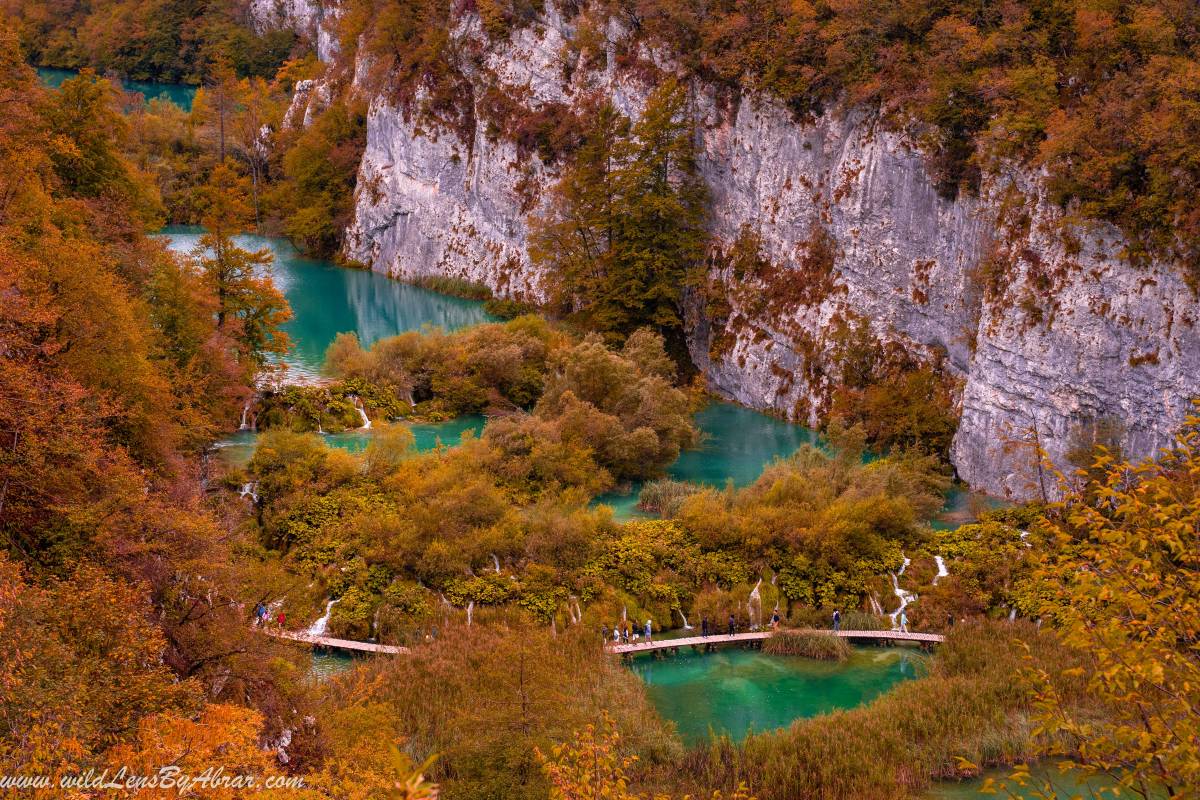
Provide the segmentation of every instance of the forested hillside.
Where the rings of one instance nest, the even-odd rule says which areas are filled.
[[[252,28],[248,3],[243,0],[186,0],[182,3],[163,0],[105,0],[98,2],[55,0],[34,3],[21,0],[6,0],[0,7],[16,24],[22,43],[32,62],[38,66],[74,69],[87,67],[133,80],[197,84],[207,79],[214,65],[226,63],[243,76],[272,77],[286,58],[299,46],[294,32],[277,29],[258,34]]]

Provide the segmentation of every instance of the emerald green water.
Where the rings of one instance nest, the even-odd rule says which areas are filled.
[[[708,740],[711,731],[741,741],[750,731],[761,732],[788,726],[792,721],[865,704],[900,682],[924,675],[926,656],[904,648],[856,647],[847,662],[830,662],[787,656],[769,656],[753,650],[725,649],[710,653],[685,652],[662,659],[642,657],[635,660],[631,668],[643,678],[648,695],[661,716],[675,724],[683,741],[691,746]]]
[[[346,671],[351,670],[360,659],[342,651],[323,650],[315,649],[312,653],[312,663],[308,674],[319,681],[324,680]]]
[[[158,98],[164,99],[178,106],[185,111],[191,111],[197,87],[188,85],[138,81],[122,80],[118,82],[125,91],[139,93],[148,101]],[[66,80],[79,74],[73,70],[40,67],[36,69],[39,78],[45,86],[56,89]]]
[[[427,452],[440,446],[453,447],[461,443],[463,436],[468,430],[478,437],[487,420],[481,415],[467,415],[443,423],[433,424],[413,424],[409,426],[414,435],[414,449],[418,452]],[[258,433],[251,431],[237,431],[213,443],[218,456],[226,464],[233,466],[245,466],[253,455],[258,439]],[[363,451],[369,442],[371,433],[363,431],[350,431],[336,434],[321,434],[327,445],[355,453]]]
[[[250,249],[268,248],[274,256],[273,280],[286,296],[295,316],[284,327],[293,343],[286,359],[291,376],[310,380],[319,376],[326,349],[338,333],[354,331],[365,346],[380,339],[429,326],[452,330],[490,320],[481,303],[445,295],[391,279],[373,271],[342,268],[328,261],[303,257],[285,239],[247,235],[236,238],[239,246]],[[198,245],[203,230],[194,226],[168,226],[160,234],[170,239],[170,249],[181,252],[192,252]]]
[[[672,479],[722,487],[731,481],[736,488],[749,485],[758,478],[764,467],[777,458],[788,457],[804,444],[818,445],[820,440],[816,431],[740,406],[723,402],[713,402],[697,413],[694,419],[703,436],[701,448],[685,452],[668,468],[668,476]],[[610,493],[597,498],[596,502],[610,506],[618,518],[648,516],[636,508],[642,484],[636,482],[628,493]]]

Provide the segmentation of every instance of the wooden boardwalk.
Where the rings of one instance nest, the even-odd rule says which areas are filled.
[[[775,631],[759,631],[755,632],[676,638],[669,638],[625,644],[607,644],[606,651],[616,654],[633,654],[665,650],[684,647],[702,647],[708,645],[731,644],[762,641],[771,637]],[[908,642],[922,644],[935,644],[944,642],[944,635],[918,632],[885,631],[843,630],[835,632],[831,630],[803,630],[781,629],[780,633],[819,634],[834,635],[843,639]]]
[[[393,655],[410,653],[409,648],[402,646],[388,645],[322,636],[315,636],[301,632],[275,630],[266,632],[271,636],[316,646],[339,650],[377,654],[388,654]]]

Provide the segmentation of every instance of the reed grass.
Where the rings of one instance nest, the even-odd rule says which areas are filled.
[[[639,495],[638,507],[643,510],[659,514],[664,517],[672,517],[676,515],[685,500],[698,492],[703,491],[703,487],[691,483],[667,479],[660,479],[645,483]]]
[[[492,299],[493,295],[490,289],[482,284],[454,277],[435,275],[419,277],[413,281],[414,285],[433,291],[466,299],[481,301],[486,301]]]
[[[846,661],[852,652],[852,646],[845,640],[831,634],[782,631],[774,634],[763,643],[762,650],[765,654],[799,656],[818,660],[833,661]]]

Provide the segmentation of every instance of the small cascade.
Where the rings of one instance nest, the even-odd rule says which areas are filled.
[[[239,494],[240,498],[250,497],[253,503],[257,503],[259,498],[256,492],[257,485],[256,482],[247,482],[242,485]]]
[[[936,585],[940,579],[949,575],[944,559],[941,555],[935,555],[935,562],[937,566],[937,573],[932,580],[932,584]]]
[[[500,562],[496,554],[492,552],[491,557],[493,561],[495,573],[500,575],[501,571],[501,567]]]
[[[690,625],[682,609],[676,609],[683,622],[683,629],[688,630],[694,629],[692,628],[694,627]]]
[[[755,619],[754,604],[757,603],[759,610],[759,615],[761,618],[761,596],[760,589],[762,582],[761,576],[749,595],[747,606],[749,623],[752,630],[756,627]]]
[[[1008,619],[1010,623],[1015,621],[1017,613],[1017,609],[1015,607],[1011,607]]]
[[[362,423],[359,430],[370,430],[372,426],[371,421],[366,413],[365,408],[361,400],[358,396],[352,396],[352,400],[355,408],[360,416]]]
[[[416,405],[413,396],[412,391],[410,390],[407,397],[408,401],[410,405],[410,408],[415,409]]]
[[[381,605],[377,607],[373,617],[371,630],[374,638],[378,639],[380,635],[380,616],[383,606]]]
[[[473,619],[473,610],[474,604],[473,600],[468,603],[466,611],[467,619],[467,626],[471,627]]]
[[[252,401],[247,401],[243,408],[239,426],[239,430],[250,430],[249,416],[252,403]]]
[[[575,602],[575,618],[574,620],[575,624],[580,624],[582,621],[582,612],[581,607],[577,599]]]
[[[895,573],[891,573],[894,593],[900,602],[899,607],[889,615],[894,630],[899,628],[898,617],[912,601],[916,599],[916,595],[901,588],[899,584],[899,577],[903,575],[907,567],[911,563],[911,559],[904,557],[902,566],[899,571]]]
[[[874,593],[869,595],[869,599],[873,613],[878,616],[884,616],[885,613],[880,604],[878,599]]]
[[[316,637],[323,636],[326,630],[331,614],[332,607],[342,598],[332,599],[328,601],[323,616],[316,620],[306,631],[307,635]]]

